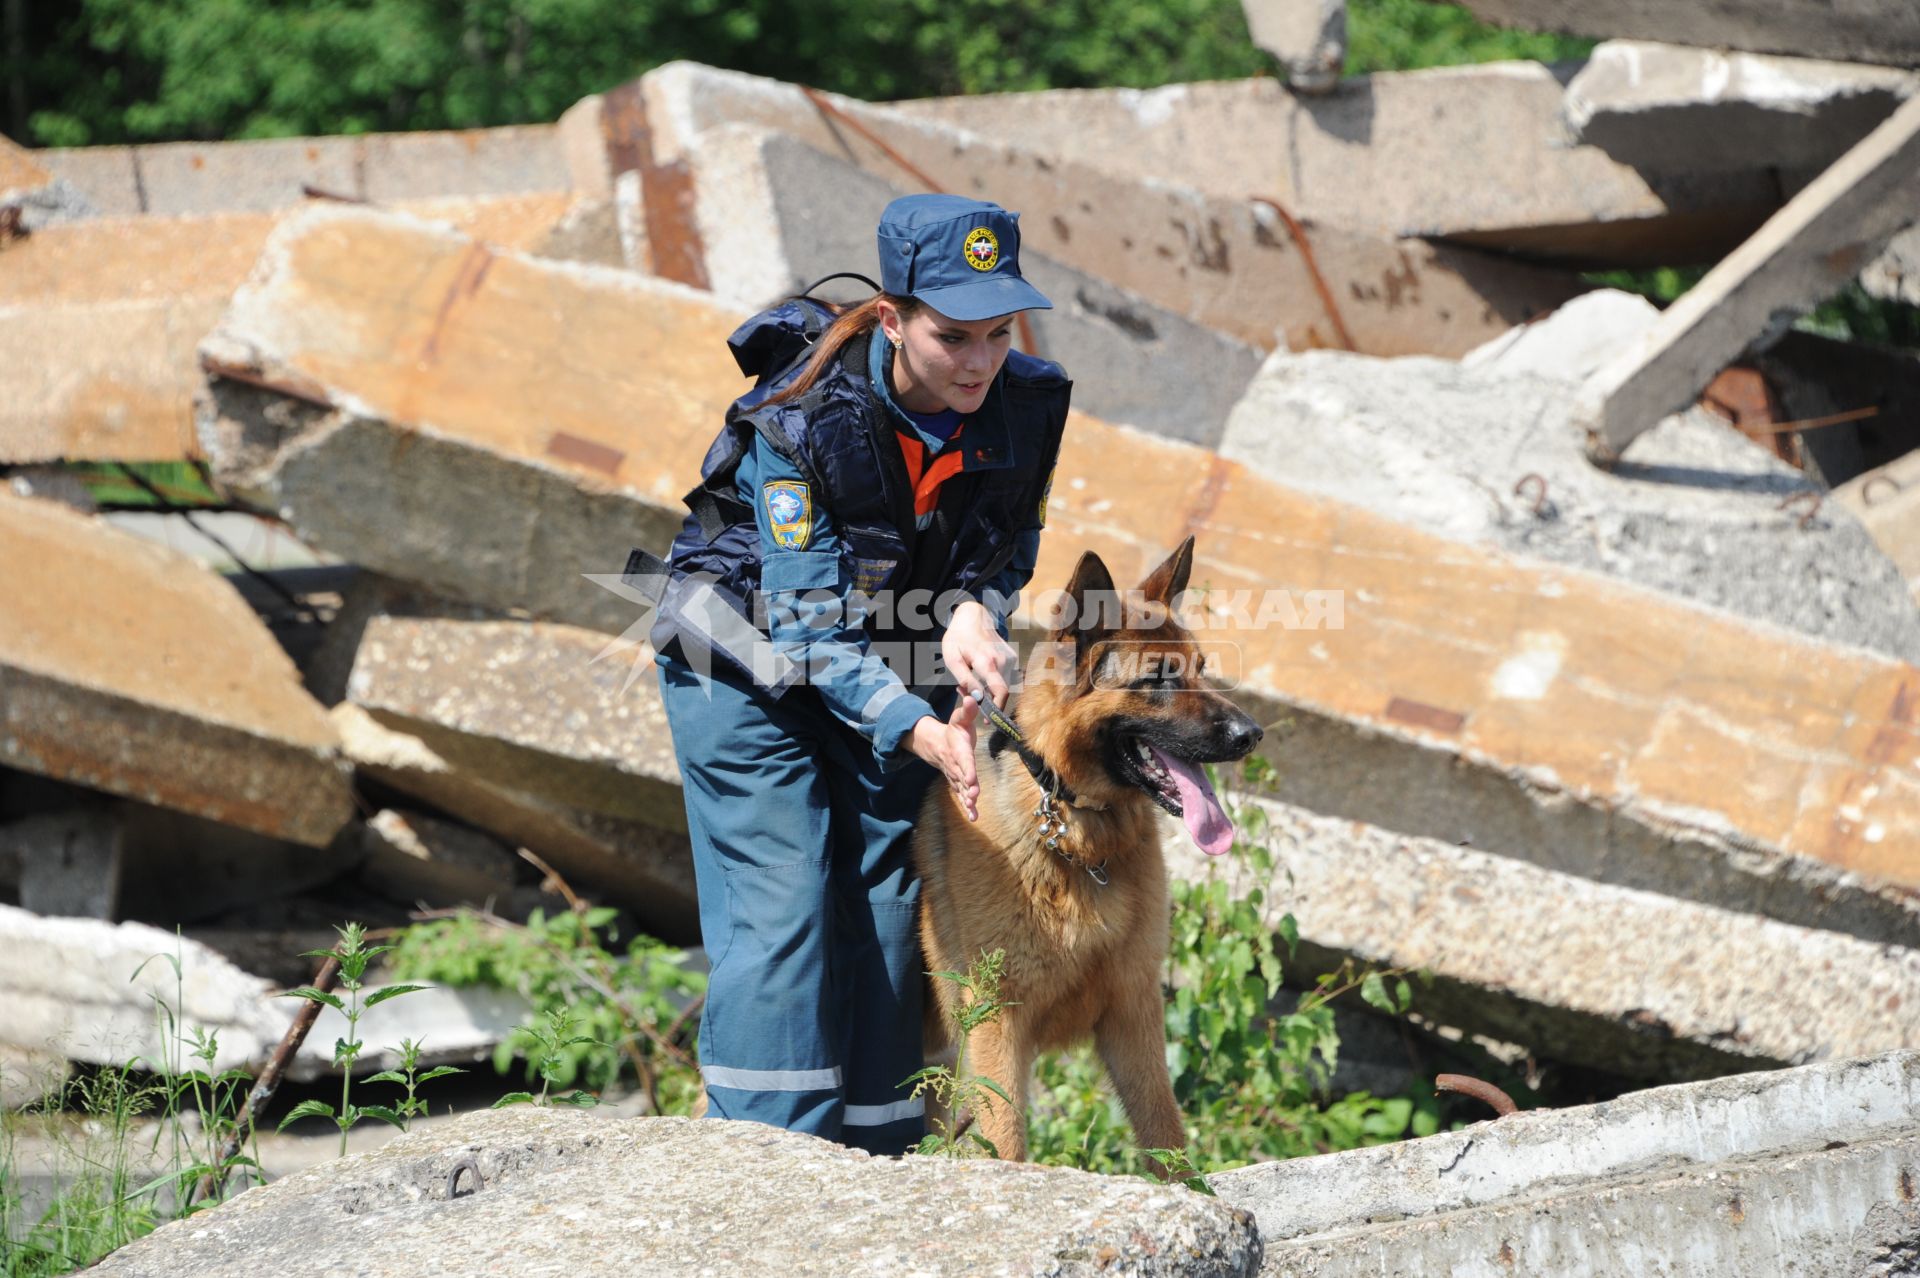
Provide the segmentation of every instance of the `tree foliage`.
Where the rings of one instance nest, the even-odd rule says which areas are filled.
[[[3,63],[15,115],[6,126],[35,144],[68,146],[131,141],[196,140],[475,127],[553,120],[572,103],[674,59],[690,59],[874,99],[1051,88],[1152,85],[1259,74],[1268,63],[1250,43],[1239,0],[847,0],[830,5],[750,0],[71,0],[66,5],[28,6],[20,56]],[[1584,52],[1583,42],[1494,31],[1455,6],[1420,0],[1353,0],[1350,72]]]

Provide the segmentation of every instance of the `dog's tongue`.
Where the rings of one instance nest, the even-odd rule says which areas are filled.
[[[1150,746],[1155,757],[1173,778],[1181,802],[1184,822],[1195,843],[1207,854],[1217,856],[1227,852],[1232,845],[1233,827],[1202,770],[1195,766]]]

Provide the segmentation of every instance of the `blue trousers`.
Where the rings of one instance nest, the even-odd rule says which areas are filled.
[[[908,834],[934,769],[917,759],[883,776],[868,742],[832,716],[812,688],[796,687],[774,700],[724,663],[696,673],[669,644],[659,657],[664,703],[683,780],[703,939],[712,965],[698,1048],[710,1116],[749,1120],[810,1133],[877,1153],[898,1154],[915,1145],[925,1132],[924,1105],[901,1082],[922,1066],[922,969],[914,921],[918,887],[909,859]]]

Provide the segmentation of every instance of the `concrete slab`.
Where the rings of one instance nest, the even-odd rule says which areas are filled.
[[[697,193],[696,210],[712,288],[718,300],[750,310],[804,289],[816,279],[846,268],[877,274],[873,229],[887,203],[907,190],[783,135],[750,126],[730,126],[699,135],[689,167]],[[1022,273],[1055,307],[1026,317],[1038,351],[1068,367],[1075,380],[1075,401],[1094,413],[1170,437],[1212,447],[1262,355],[1254,346],[1212,331],[1103,279],[1062,265],[1023,244]]]
[[[1821,643],[1578,571],[1441,538],[1292,488],[1202,449],[1076,416],[1067,433],[1036,582],[1063,582],[1082,549],[1099,549],[1119,577],[1139,578],[1188,532],[1200,538],[1196,580],[1219,588],[1218,612],[1244,662],[1240,694],[1269,720],[1291,713],[1297,730],[1269,738],[1286,798],[1307,807],[1561,865],[1571,871],[1878,940],[1910,943],[1920,914],[1920,784],[1912,778],[1920,671],[1862,650]],[[289,223],[224,328],[245,352],[230,365],[294,393],[258,399],[250,413],[318,399],[307,434],[290,431],[278,459],[228,451],[229,474],[270,473],[275,502],[343,553],[452,595],[616,632],[641,618],[630,600],[586,607],[551,586],[558,564],[583,573],[634,542],[660,548],[680,519],[678,500],[738,382],[722,341],[736,314],[656,281],[480,251],[453,235],[360,210],[328,209]],[[1264,589],[1338,591],[1340,625],[1303,635],[1259,614]],[[561,450],[607,466],[543,459],[557,429],[601,447]],[[627,451],[635,404],[646,404],[647,450]],[[369,523],[390,509],[410,512],[404,524]]]
[[[1606,38],[1622,37],[1666,43],[1794,55],[1906,67],[1920,66],[1920,14],[1901,0],[1845,0],[1832,4],[1815,4],[1800,0],[1720,0],[1709,5],[1651,0],[1464,0],[1466,7],[1484,21],[1498,25]]]
[[[187,1054],[194,1029],[219,1035],[214,1070],[262,1067],[287,1030],[297,1006],[265,981],[245,973],[203,945],[146,924],[44,918],[0,904],[0,990],[10,1011],[0,1035],[7,1045],[45,1056],[101,1065],[172,1063],[178,1068],[194,1067]],[[366,1073],[396,1066],[402,1036],[424,1040],[427,1060],[480,1061],[530,1012],[522,998],[498,990],[436,988],[383,1002],[365,1013],[358,1029],[368,1048],[356,1068]],[[331,1073],[332,1044],[348,1030],[344,1016],[326,1009],[288,1069],[289,1078],[314,1079]]]
[[[1079,417],[1067,432],[1035,581],[1064,582],[1082,549],[1098,549],[1119,579],[1138,580],[1189,532],[1199,539],[1194,579],[1216,593],[1208,617],[1242,664],[1237,693],[1264,722],[1291,719],[1261,747],[1279,769],[1279,797],[1311,809],[1550,864],[1567,872],[1909,945],[1920,922],[1920,871],[1902,831],[1920,821],[1920,793],[1907,760],[1920,757],[1908,707],[1915,667],[1857,649],[1817,642],[1605,578],[1431,535],[1355,507],[1311,496],[1228,460]],[[1339,617],[1307,591],[1337,591]]]
[[[598,1119],[590,1112],[520,1106],[401,1136],[376,1153],[333,1162],[250,1191],[203,1217],[172,1223],[103,1260],[100,1276],[221,1278],[311,1267],[350,1267],[369,1278],[419,1273],[423,1257],[461,1257],[448,1266],[563,1273],[616,1269],[674,1278],[701,1273],[909,1273],[934,1278],[989,1272],[1016,1277],[1110,1271],[1148,1278],[1251,1278],[1258,1268],[1259,1242],[1247,1215],[1180,1186],[988,1160],[872,1157],[808,1135],[741,1122],[676,1118]],[[963,1246],[949,1235],[957,1201],[974,1205],[992,1227]],[[447,1199],[448,1168],[470,1158],[487,1189]]]
[[[1905,1053],[1644,1091],[1601,1105],[1527,1113],[1418,1141],[1218,1173],[1208,1180],[1222,1200],[1254,1212],[1267,1250],[1264,1272],[1309,1274],[1550,1272],[1571,1275],[1642,1273],[1689,1275],[1878,1272],[1911,1236],[1911,1160],[1920,1149],[1920,1057]],[[1895,1231],[1883,1256],[1880,1232],[1891,1224]]]
[[[362,774],[541,856],[579,889],[630,909],[648,934],[674,944],[694,944],[699,940],[691,855],[685,835],[637,822],[572,809],[458,769],[416,737],[386,728],[361,708],[345,702],[331,712],[349,756]]]
[[[1610,41],[1599,45],[1565,90],[1565,116],[1574,136],[1634,168],[1659,172],[1748,170],[1770,164],[1789,170],[1821,170],[1834,162],[1920,88],[1920,81],[1905,71],[1809,58],[1771,56],[1634,41]]]
[[[0,464],[55,460],[176,460],[200,456],[192,431],[191,396],[200,383],[194,352],[256,260],[274,223],[274,213],[228,213],[205,217],[106,219],[46,227],[0,254],[0,319],[10,338],[0,349],[0,379],[13,391],[0,402]],[[532,195],[493,199],[428,201],[413,206],[421,215],[448,222],[475,237],[513,247],[532,247],[571,207],[566,196]]]
[[[1920,226],[1898,233],[1862,272],[1860,279],[1863,286],[1871,295],[1884,300],[1903,302],[1910,305],[1920,305]]]
[[[1920,97],[1906,102],[1669,308],[1650,331],[1589,379],[1580,392],[1574,423],[1588,435],[1588,453],[1598,461],[1611,462],[1638,435],[1693,400],[1711,378],[1750,345],[1764,350],[1796,317],[1835,292],[1876,255],[1893,235],[1920,217]]]
[[[888,109],[925,119],[943,120],[986,137],[1015,139],[1040,154],[1140,180],[1175,182],[1233,201],[1259,194],[1280,201],[1307,223],[1394,236],[1428,236],[1547,261],[1628,266],[1714,260],[1749,235],[1781,202],[1781,175],[1766,167],[1740,173],[1640,173],[1595,147],[1568,143],[1562,113],[1564,69],[1514,62],[1353,77],[1323,97],[1297,98],[1271,79],[1174,85],[1152,90],[1061,90],[894,103]],[[1789,191],[1806,177],[1787,175]]]
[[[337,737],[318,704],[300,687],[297,670],[230,586],[196,562],[58,506],[0,494],[0,563],[5,563],[4,592],[14,603],[0,614],[0,762],[311,846],[325,846],[351,813],[347,770],[336,753]]]
[[[486,779],[574,809],[684,833],[684,807],[665,714],[645,651],[610,653],[606,635],[556,623],[466,615],[447,609],[409,610],[402,605],[376,610],[361,632],[345,696],[384,726],[417,738],[464,776]]]
[[[63,178],[57,177],[41,164],[35,154],[0,135],[0,247],[5,247],[23,234],[30,234],[58,221],[94,214],[94,208],[84,195]]]
[[[0,840],[19,867],[19,906],[40,915],[109,919],[118,917],[125,852],[122,824],[108,811],[76,809],[58,813],[38,814],[0,826]]]
[[[359,184],[352,194],[379,204],[454,196],[481,197],[568,192],[570,181],[553,124],[533,124],[468,130],[375,134],[356,140]]]
[[[1378,360],[1336,352],[1274,355],[1227,426],[1220,452],[1308,492],[1347,501],[1445,537],[1481,543],[1619,579],[1825,640],[1868,647],[1904,660],[1920,660],[1920,618],[1896,570],[1857,521],[1838,510],[1801,523],[1818,490],[1810,479],[1701,410],[1670,418],[1642,439],[1635,466],[1608,473],[1590,466],[1568,421],[1574,380],[1658,321],[1658,313],[1641,300],[1592,294],[1461,365],[1425,358]],[[1783,510],[1782,500],[1795,492],[1806,496]]]
[[[1912,452],[1834,488],[1832,498],[1852,512],[1899,569],[1910,591],[1920,600],[1920,452]]]
[[[1275,882],[1257,885],[1299,922],[1300,946],[1294,973],[1334,971],[1343,960],[1430,972],[1434,983],[1418,990],[1416,1007],[1433,1022],[1523,1045],[1535,1056],[1633,1078],[1676,1081],[1920,1046],[1920,1028],[1908,1010],[1920,992],[1920,947],[1891,945],[1603,882],[1436,839],[1405,836],[1349,819],[1313,815],[1293,805],[1247,799],[1267,815],[1266,839],[1276,858]],[[1182,830],[1165,842],[1171,874],[1188,880],[1216,875]]]
[[[632,603],[584,578],[587,573],[619,574],[632,544],[664,547],[684,515],[678,500],[732,398],[745,386],[724,342],[740,314],[699,293],[625,272],[546,262],[494,250],[444,228],[348,205],[308,209],[285,223],[202,352],[213,368],[236,371],[245,381],[216,374],[200,435],[222,481],[284,515],[306,540],[378,572],[418,582],[443,595],[617,633],[633,621]],[[294,388],[293,400],[256,388],[253,381]]]
[[[513,892],[518,861],[510,849],[490,836],[420,813],[383,809],[360,827],[361,843],[368,856],[356,872],[360,881],[391,899],[438,908],[504,901]]]
[[[307,200],[306,187],[344,198],[390,203],[443,198],[567,193],[570,181],[551,125],[524,125],[490,129],[46,150],[38,153],[47,171],[70,182],[102,216],[194,216],[234,212],[264,212],[297,206]]]
[[[1299,93],[1326,93],[1338,80],[1346,55],[1346,0],[1241,0],[1252,42],[1276,59],[1286,73],[1288,86]]]
[[[1352,346],[1369,354],[1455,354],[1554,307],[1584,287],[1575,277],[1464,249],[1361,233],[1323,223],[1304,230],[1316,266],[1336,299],[1338,315],[1330,314],[1295,236],[1278,213],[1240,193],[1230,199],[1157,178],[1137,179],[852,99],[821,95],[836,116],[824,113],[794,85],[681,62],[649,74],[644,83],[650,117],[669,121],[650,135],[666,156],[692,157],[699,182],[694,230],[711,244],[708,269],[715,291],[754,306],[770,295],[765,279],[783,277],[780,261],[801,257],[844,183],[817,157],[810,166],[778,159],[798,143],[856,165],[889,189],[918,190],[920,173],[950,189],[1023,211],[1023,249],[1104,284],[1092,295],[1094,315],[1113,314],[1126,333],[1169,328],[1153,306],[1264,350]],[[1140,376],[1095,347],[1070,359],[1083,397]],[[870,226],[819,262],[801,285],[831,270],[872,261]],[[784,146],[726,135],[728,125],[767,128],[795,139]],[[1139,295],[1131,316],[1098,298],[1101,290]],[[789,249],[766,229],[780,211],[788,205]],[[1089,398],[1083,406],[1111,420],[1139,419]],[[1043,326],[1060,314],[1037,316]]]

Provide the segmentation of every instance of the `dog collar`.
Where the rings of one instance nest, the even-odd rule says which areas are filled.
[[[1043,790],[1039,805],[1032,814],[1041,820],[1039,832],[1044,847],[1071,865],[1083,869],[1101,887],[1107,886],[1110,881],[1106,871],[1108,860],[1104,859],[1096,866],[1062,848],[1059,841],[1066,828],[1063,816],[1055,805],[1057,796]]]
[[[1009,743],[1049,800],[1063,801],[1073,807],[1094,810],[1106,810],[1107,805],[1080,799],[1065,781],[1054,773],[1028,744],[1016,725],[981,692],[973,695],[996,732],[989,742],[989,756],[996,757]]]

